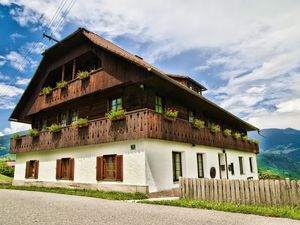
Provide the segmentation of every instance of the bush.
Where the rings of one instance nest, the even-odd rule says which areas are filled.
[[[176,119],[178,116],[178,111],[174,108],[166,108],[164,114],[166,116],[170,118]]]
[[[195,119],[192,121],[192,125],[197,128],[200,129],[205,127],[205,122],[199,119]]]
[[[13,177],[14,175],[14,167],[7,166],[5,162],[1,163],[0,164],[0,174],[10,177]]]
[[[30,129],[32,130],[28,130],[27,134],[30,136],[35,137],[33,136],[38,136],[39,135],[39,131],[36,129]]]
[[[232,132],[230,129],[225,129],[223,132],[224,135],[227,136],[231,136]]]
[[[44,87],[41,92],[43,93],[41,94],[47,95],[51,93],[52,89],[50,86],[46,86],[48,87]]]
[[[239,132],[235,132],[234,134],[233,132],[233,136],[236,140],[237,139],[241,138],[241,134]]]
[[[220,125],[219,125],[212,123],[209,127],[212,133],[217,133],[221,131],[221,129]]]
[[[280,176],[280,175],[273,172],[269,170],[260,170],[258,171],[259,175],[259,179],[284,179],[284,177]]]
[[[56,85],[57,88],[63,88],[67,86],[67,82],[65,81],[59,81],[61,82],[57,82]]]
[[[125,117],[126,112],[123,108],[122,110],[112,110],[107,113],[106,112],[106,116],[109,120],[113,121],[114,120],[120,119]]]
[[[77,78],[79,79],[83,79],[89,77],[89,72],[87,71],[78,71],[77,74]]]
[[[77,120],[72,122],[72,126],[77,127],[83,127],[88,125],[88,119],[86,118],[80,118]]]
[[[62,128],[62,126],[58,124],[55,123],[53,124],[49,127],[48,126],[48,131],[52,133],[54,133],[59,132]]]
[[[19,133],[15,133],[11,135],[11,138],[15,140],[21,139],[21,135]]]

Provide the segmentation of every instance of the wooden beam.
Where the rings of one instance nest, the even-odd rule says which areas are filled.
[[[75,75],[76,65],[76,59],[73,59],[73,63],[72,72],[72,79],[75,79]]]
[[[62,79],[60,80],[64,81],[65,69],[65,65],[62,65]]]

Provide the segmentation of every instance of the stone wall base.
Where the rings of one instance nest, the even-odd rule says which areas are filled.
[[[149,192],[148,186],[138,185],[128,185],[120,183],[110,183],[100,182],[96,184],[84,183],[79,183],[67,181],[67,182],[60,181],[58,182],[36,181],[20,180],[19,180],[13,180],[12,186],[27,186],[48,187],[57,187],[61,188],[80,189],[87,189],[91,190],[108,191],[128,192],[132,193],[137,192],[148,194]]]

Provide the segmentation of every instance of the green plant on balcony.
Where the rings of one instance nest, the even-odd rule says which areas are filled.
[[[165,109],[164,114],[164,115],[167,120],[175,121],[176,120],[178,116],[178,112],[175,108],[169,107]]]
[[[27,134],[30,136],[34,137],[39,135],[39,131],[36,129],[32,129],[28,130]]]
[[[119,110],[112,110],[107,113],[106,114],[107,119],[111,120],[112,121],[123,119],[125,118],[126,111],[123,109]]]
[[[259,144],[259,140],[257,140],[249,139],[250,142],[255,144],[258,145]]]
[[[52,89],[50,86],[46,86],[48,87],[43,87],[41,91],[42,94],[47,95],[51,93]]]
[[[200,129],[204,128],[205,126],[205,122],[199,119],[194,119],[192,122],[193,127]]]
[[[211,132],[214,133],[218,133],[222,130],[221,129],[220,125],[212,123],[211,123],[209,127]]]
[[[77,78],[82,80],[83,79],[87,78],[88,76],[89,78],[89,74],[90,75],[88,71],[78,71],[77,74]]]
[[[56,133],[61,131],[62,127],[61,125],[55,123],[53,124],[49,127],[48,126],[48,131],[52,133]]]
[[[235,132],[234,134],[233,132],[233,136],[236,140],[237,139],[241,138],[241,133],[237,132]]]
[[[67,86],[67,82],[65,81],[59,81],[61,82],[57,82],[56,85],[57,88],[65,88]]]
[[[72,126],[79,128],[88,126],[88,119],[86,118],[81,118],[77,119],[78,120],[72,122]]]
[[[225,129],[223,132],[223,134],[227,137],[232,135],[232,131],[229,129]]]
[[[21,139],[21,135],[19,133],[15,133],[11,135],[11,137],[13,140],[17,140]]]
[[[242,136],[242,140],[245,141],[250,141],[250,140],[247,135],[243,135],[245,136]]]

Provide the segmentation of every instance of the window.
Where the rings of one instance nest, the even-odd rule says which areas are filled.
[[[47,118],[46,117],[42,117],[41,120],[40,130],[45,131],[47,128]]]
[[[244,170],[243,161],[243,157],[239,157],[239,161],[240,173],[241,175],[244,174]]]
[[[194,113],[191,111],[189,111],[189,122],[193,122],[194,118]]]
[[[182,170],[181,153],[179,152],[174,152],[172,153],[173,167],[173,181],[179,181],[179,177],[182,176]]]
[[[62,158],[57,160],[56,173],[56,179],[64,179],[73,180],[74,178],[74,159],[72,158]]]
[[[111,101],[111,110],[114,111],[122,110],[123,108],[122,103],[122,99],[120,96],[119,98],[113,99]]]
[[[97,165],[96,178],[98,181],[101,180],[111,180],[122,181],[123,179],[123,156],[121,155],[103,155],[105,156],[101,156],[97,157]]]
[[[70,114],[71,116],[71,123],[78,120],[78,114],[77,110],[71,110]]]
[[[253,159],[254,158],[250,157],[249,158],[250,172],[253,173],[254,172],[253,169]]]
[[[158,96],[155,96],[155,111],[159,113],[163,113],[163,109],[162,98]]]
[[[39,162],[38,160],[29,160],[31,161],[27,161],[26,164],[25,178],[29,178],[38,179]]]
[[[67,125],[67,114],[65,113],[61,113],[60,116],[60,120],[59,118],[60,124],[63,128],[64,127]]]
[[[199,154],[201,153],[197,154],[197,162],[198,174],[198,178],[204,178],[203,162],[203,154]]]

